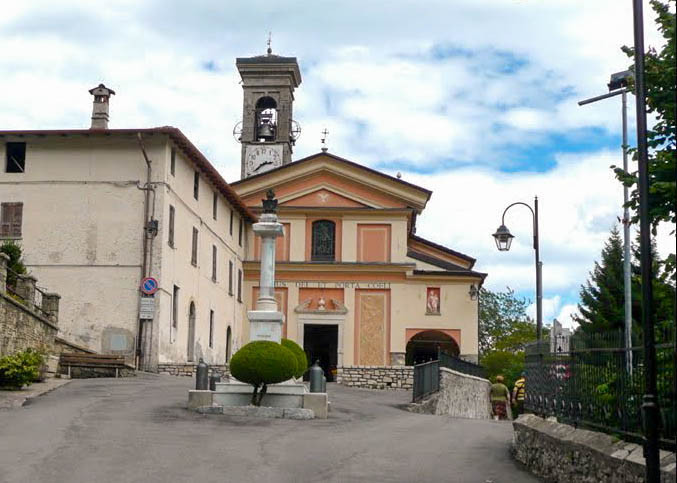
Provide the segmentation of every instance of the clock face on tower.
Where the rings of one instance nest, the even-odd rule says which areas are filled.
[[[246,145],[245,150],[245,177],[256,175],[267,171],[282,165],[283,155],[283,144],[269,144],[267,145]]]

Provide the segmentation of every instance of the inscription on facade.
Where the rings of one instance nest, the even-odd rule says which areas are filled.
[[[277,287],[284,287],[295,286],[299,288],[345,288],[368,289],[390,289],[390,282],[364,281],[334,281],[330,282],[318,281],[299,281],[291,282],[276,280],[274,285]]]

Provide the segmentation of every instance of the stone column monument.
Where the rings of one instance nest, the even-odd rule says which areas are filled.
[[[283,320],[283,314],[279,311],[274,294],[275,278],[276,238],[283,235],[283,225],[277,221],[277,203],[274,192],[271,188],[266,194],[267,199],[263,201],[263,213],[258,222],[253,225],[254,234],[261,237],[261,249],[259,294],[256,304],[256,310],[248,311],[248,319],[250,323],[250,341],[265,340],[280,343],[281,339]]]

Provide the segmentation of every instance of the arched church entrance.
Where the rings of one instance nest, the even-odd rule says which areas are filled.
[[[438,330],[426,330],[418,333],[411,338],[407,344],[405,360],[406,365],[413,365],[438,359],[438,352],[442,352],[455,357],[459,356],[460,350],[457,342],[450,335]]]

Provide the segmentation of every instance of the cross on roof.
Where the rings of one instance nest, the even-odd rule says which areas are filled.
[[[329,132],[325,127],[324,130],[320,133],[324,136],[321,139],[322,147],[323,148],[321,148],[323,152],[325,152],[329,149],[326,146],[326,138],[328,133],[329,135]]]

